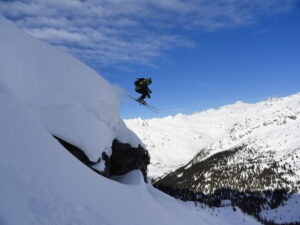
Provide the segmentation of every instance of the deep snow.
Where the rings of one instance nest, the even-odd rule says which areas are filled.
[[[140,141],[125,125],[119,116],[119,101],[116,93],[111,85],[95,72],[74,58],[32,38],[19,30],[10,22],[0,16],[0,141],[1,145],[0,156],[0,225],[51,225],[55,224],[102,225],[191,225],[221,224],[240,225],[240,221],[246,218],[247,224],[260,224],[252,218],[246,216],[239,212],[234,212],[224,208],[223,216],[219,217],[202,208],[196,209],[189,204],[175,199],[144,183],[141,171],[133,171],[121,177],[116,177],[115,181],[102,177],[83,164],[61,146],[52,135],[61,137],[85,150],[91,160],[97,160],[102,151],[110,152],[111,141],[113,137],[136,146]]]

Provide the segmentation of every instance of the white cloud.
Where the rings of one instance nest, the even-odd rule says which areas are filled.
[[[89,38],[85,35],[81,33],[72,32],[65,30],[58,29],[52,28],[44,28],[38,29],[32,28],[34,29],[25,29],[28,33],[37,38],[45,40],[54,44],[62,44],[66,42],[77,44],[80,43],[85,43],[87,42]]]
[[[199,29],[205,31],[212,31],[256,22],[261,16],[287,12],[292,8],[298,0],[195,0],[50,0],[7,0],[2,3],[0,11],[4,16],[14,21],[27,32],[34,36],[66,50],[84,60],[90,60],[102,64],[134,63],[149,64],[155,59],[160,57],[162,53],[169,49],[179,47],[192,47],[196,43],[186,35],[186,29]]]

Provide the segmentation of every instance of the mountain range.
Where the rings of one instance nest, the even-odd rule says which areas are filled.
[[[270,98],[265,101],[254,104],[249,104],[241,102],[188,115],[179,114],[174,116],[144,120],[140,118],[125,121],[126,125],[136,133],[149,151],[151,158],[151,163],[149,167],[149,174],[155,187],[176,198],[186,201],[196,202],[214,207],[222,207],[228,205],[240,208],[243,212],[253,216],[262,223],[268,225],[286,224],[293,225],[300,223],[299,209],[300,161],[300,92],[291,96],[280,98]]]
[[[149,151],[151,158],[151,164],[149,168],[149,173],[156,181],[160,180],[169,185],[189,189],[196,192],[210,193],[219,188],[227,187],[242,190],[258,191],[278,188],[282,188],[298,192],[300,184],[300,92],[287,97],[279,98],[270,98],[265,101],[254,104],[238,102],[215,109],[211,109],[189,115],[180,114],[173,116],[143,120],[139,118],[125,121],[126,125],[137,134]]]

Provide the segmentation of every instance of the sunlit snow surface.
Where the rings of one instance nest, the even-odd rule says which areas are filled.
[[[250,148],[254,148],[260,152],[271,151],[275,153],[274,159],[279,161],[283,164],[286,162],[293,166],[293,169],[299,177],[300,170],[300,93],[284,98],[272,98],[266,101],[255,104],[248,104],[240,102],[222,107],[218,109],[211,109],[190,115],[185,115],[179,114],[175,116],[145,120],[139,118],[125,121],[128,127],[136,133],[147,147],[151,156],[151,165],[149,168],[149,174],[154,177],[159,176],[189,162],[201,149],[207,149],[207,157],[218,152],[232,148],[237,146],[246,145]],[[296,177],[290,177],[291,180]]]
[[[31,111],[37,115],[46,128],[50,133],[63,139],[84,150],[91,161],[97,161],[104,150],[110,155],[112,140],[117,137],[120,141],[128,142],[134,146],[138,146],[139,140],[133,133],[128,130],[119,116],[119,97],[114,87],[94,71],[73,57],[54,48],[46,44],[36,40],[16,28],[9,22],[3,18],[0,19],[0,92],[26,105]]]

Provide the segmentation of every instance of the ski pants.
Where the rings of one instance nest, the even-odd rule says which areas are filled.
[[[146,97],[150,98],[150,95],[147,89],[143,88],[139,89],[134,90],[138,93],[142,94],[142,97],[141,95],[140,100],[144,100]]]

